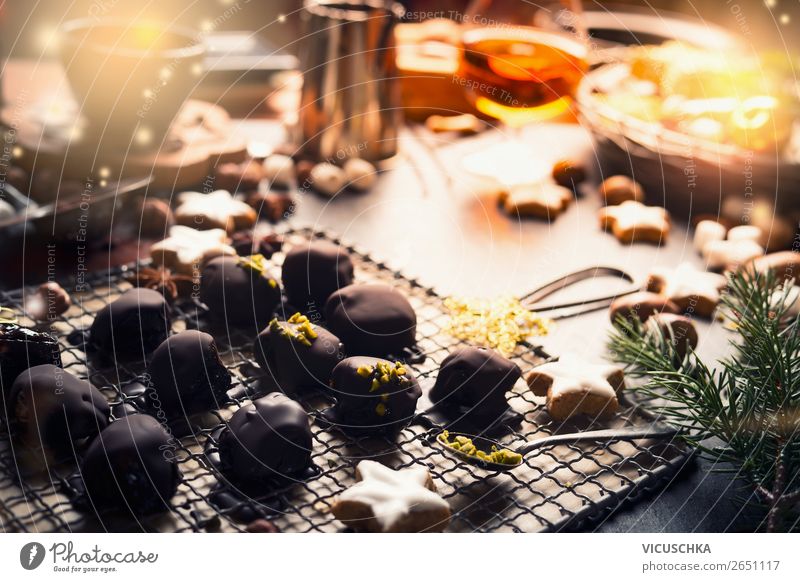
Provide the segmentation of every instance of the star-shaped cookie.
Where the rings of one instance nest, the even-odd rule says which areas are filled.
[[[449,504],[437,494],[429,473],[424,467],[414,466],[399,470],[393,470],[375,461],[367,460],[360,462],[356,468],[357,483],[339,495],[331,509],[335,517],[351,528],[375,533],[388,532],[404,532],[441,531],[448,525],[450,516]]]
[[[619,408],[617,393],[624,388],[624,374],[618,366],[592,364],[573,355],[562,355],[559,360],[538,366],[527,375],[526,380],[532,392],[538,396],[545,396],[547,409],[551,417],[558,421],[563,421],[571,417],[584,414],[594,417],[606,417],[614,414]]]
[[[599,212],[599,216],[601,227],[606,230],[610,230],[619,241],[623,243],[643,242],[658,243],[667,239],[670,229],[670,221],[668,212],[664,208],[653,206],[647,206],[636,201],[630,200],[615,206],[609,206],[602,208]]]
[[[175,217],[178,224],[191,227],[200,230],[206,230],[219,228],[231,233],[254,226],[257,220],[257,214],[248,204],[236,199],[226,190],[218,190],[207,194],[198,192],[184,192],[178,195],[178,206],[175,212]]]
[[[170,236],[152,245],[150,251],[151,257],[155,266],[163,266],[170,269],[176,273],[196,277],[206,262],[216,257],[227,255],[236,256],[236,252],[228,243],[228,237],[225,231],[221,229],[215,229],[200,231],[184,226],[173,226],[170,230]]]
[[[501,194],[501,202],[505,211],[510,214],[522,217],[533,217],[548,220],[553,220],[567,209],[573,198],[572,191],[556,184],[543,182],[532,184],[522,184],[513,186]]]
[[[689,315],[694,314],[704,317],[710,317],[720,300],[720,294],[726,285],[727,281],[725,277],[719,274],[700,271],[688,263],[683,263],[675,269],[670,269],[661,267],[653,269],[649,275],[646,286],[648,291],[660,294],[673,302],[685,313]]]

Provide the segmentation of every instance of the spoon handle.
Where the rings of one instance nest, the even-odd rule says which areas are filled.
[[[618,439],[661,438],[667,438],[675,436],[678,431],[672,427],[660,426],[651,426],[649,427],[635,427],[615,429],[608,429],[586,432],[551,436],[532,441],[518,448],[517,451],[524,456],[530,452],[542,447],[555,445],[594,440],[601,441],[605,440]]]

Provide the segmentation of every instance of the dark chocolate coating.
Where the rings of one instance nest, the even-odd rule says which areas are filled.
[[[48,456],[58,459],[71,455],[94,437],[108,425],[110,410],[107,400],[94,386],[50,363],[29,368],[18,376],[11,389],[12,430],[16,438],[27,447],[44,450]]]
[[[226,401],[226,393],[232,383],[230,374],[220,359],[215,341],[211,335],[197,330],[186,330],[172,336],[163,342],[155,351],[148,367],[149,383],[147,398],[147,404],[151,409],[163,411],[168,419],[205,410],[220,408],[220,402]]]
[[[225,256],[213,259],[203,268],[201,280],[200,298],[208,307],[212,316],[220,321],[225,321],[230,325],[255,330],[261,329],[267,325],[281,300],[280,287],[275,279],[243,265],[238,257]]]
[[[368,285],[350,285],[332,294],[325,306],[325,315],[327,327],[343,341],[347,354],[381,357],[390,356],[400,356],[405,348],[410,348],[415,344],[416,330],[416,314],[407,299],[400,293],[388,285],[372,284]]]
[[[47,333],[38,332],[15,324],[0,324],[0,389],[3,403],[10,399],[12,386],[17,377],[25,370],[31,367],[46,364],[61,366],[60,350],[58,341]]]
[[[92,442],[80,466],[89,505],[95,512],[122,511],[138,516],[165,510],[169,501],[177,491],[180,475],[171,438],[162,425],[151,416],[135,414],[113,422]]]
[[[170,312],[167,302],[162,294],[154,290],[142,288],[134,288],[125,292],[117,299],[100,310],[97,314],[90,329],[90,341],[99,352],[109,357],[142,359],[164,341],[170,332],[171,324]]]
[[[350,285],[353,281],[353,265],[347,252],[339,246],[325,241],[315,241],[292,248],[286,255],[282,268],[282,280],[289,303],[303,313],[320,312],[330,296],[340,288]]]
[[[378,376],[377,367],[378,362],[394,367],[393,363],[378,358],[359,356],[346,358],[336,366],[333,372],[331,386],[337,401],[334,410],[336,421],[346,427],[362,429],[367,432],[395,434],[410,422],[415,412],[417,400],[421,397],[422,392],[415,377],[409,368],[405,368],[405,382],[399,382],[396,378],[374,390],[372,381]],[[373,368],[376,372],[366,377],[359,374],[358,369],[365,366]],[[380,415],[377,407],[382,403],[385,411]]]
[[[442,363],[435,383],[429,394],[431,401],[443,409],[456,412],[462,420],[481,423],[499,418],[508,408],[506,394],[521,376],[521,371],[516,364],[490,349],[474,347],[468,347],[459,349],[448,355]]]
[[[312,447],[312,436],[307,415],[301,405],[280,393],[271,393],[236,411],[229,421],[228,426],[220,435],[219,450],[222,471],[236,483],[250,483],[287,476],[296,476],[309,466]]]
[[[318,326],[313,326],[317,336],[309,346],[295,340],[280,331],[272,323],[258,335],[254,343],[253,350],[255,358],[261,368],[270,375],[285,393],[292,394],[306,389],[321,388],[328,388],[333,369],[344,357],[344,350],[339,338],[327,330]],[[274,324],[288,330],[293,334],[297,332],[299,324],[279,321]]]

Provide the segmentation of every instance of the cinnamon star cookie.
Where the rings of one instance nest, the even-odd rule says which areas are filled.
[[[399,470],[393,470],[372,460],[360,461],[356,468],[357,483],[339,495],[332,507],[332,514],[346,525],[354,529],[376,533],[441,532],[449,524],[450,512],[448,503],[439,496],[428,471],[419,465]]]

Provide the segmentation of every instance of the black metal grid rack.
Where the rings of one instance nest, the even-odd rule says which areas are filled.
[[[196,420],[192,433],[179,439],[178,457],[183,478],[168,512],[137,522],[106,516],[95,516],[77,511],[70,500],[75,466],[60,466],[30,473],[10,442],[6,428],[0,426],[0,521],[3,531],[241,531],[246,521],[260,515],[272,520],[282,531],[342,531],[342,526],[328,511],[335,496],[354,482],[354,468],[358,461],[370,457],[397,468],[423,464],[430,472],[438,491],[449,502],[453,516],[448,531],[554,531],[577,528],[641,494],[661,487],[685,463],[689,451],[674,442],[623,441],[549,446],[527,456],[523,466],[508,474],[491,474],[453,459],[432,443],[433,431],[414,424],[404,429],[395,441],[346,436],[320,422],[311,422],[314,439],[313,461],[319,471],[311,479],[282,486],[261,500],[238,497],[234,503],[219,504],[216,500],[220,478],[204,452],[215,431],[259,389],[259,371],[251,352],[252,337],[233,330],[215,334],[222,357],[235,379],[231,398],[225,407]],[[60,338],[64,368],[98,386],[112,403],[112,410],[132,404],[123,387],[143,372],[143,363],[96,369],[73,339],[90,326],[94,313],[130,286],[123,277],[130,267],[88,277],[88,290],[73,295],[73,307],[49,327]],[[418,314],[418,342],[426,357],[422,363],[410,364],[423,387],[429,386],[445,356],[461,342],[444,333],[447,317],[435,291],[407,278],[358,249],[341,243],[351,251],[359,282],[388,282],[405,293]],[[513,445],[538,436],[587,429],[580,422],[562,426],[548,418],[541,398],[532,396],[521,381],[509,396],[511,407],[524,416],[521,425],[504,436],[503,442]],[[175,307],[173,329],[198,328],[208,330],[203,305],[191,303]],[[605,427],[639,424],[650,422],[630,405],[605,423]],[[531,346],[519,346],[513,357],[525,373],[543,360]],[[315,237],[341,242],[331,235],[305,230],[287,231],[287,248],[300,240]],[[24,290],[0,294],[0,303],[21,311]],[[313,416],[331,404],[322,398],[302,402]],[[272,259],[277,266],[283,261],[281,252]]]

